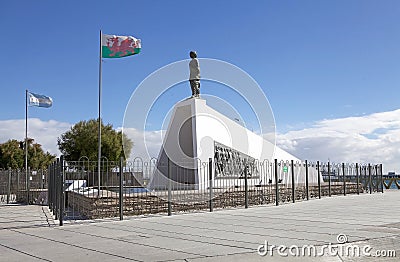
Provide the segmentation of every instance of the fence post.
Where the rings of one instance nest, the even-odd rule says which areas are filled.
[[[60,160],[60,200],[60,208],[59,221],[59,225],[62,226],[63,226],[64,209],[65,205],[65,191],[64,187],[65,183],[64,172],[64,157],[65,156],[61,155]]]
[[[330,167],[330,163],[328,160],[328,194],[330,198],[331,196],[331,174]]]
[[[59,218],[59,187],[60,189],[59,182],[59,158],[57,158],[56,163],[54,169],[55,167],[55,191],[54,189],[55,193],[55,209],[54,207],[55,215],[55,220],[58,220]]]
[[[44,187],[44,181],[43,168],[41,168],[41,172],[40,183],[40,189],[43,189]]]
[[[30,205],[30,183],[31,171],[29,166],[26,172],[27,176],[26,175],[27,182],[26,180],[27,190],[27,205]]]
[[[53,188],[52,192],[53,196],[52,198],[53,200],[53,212],[55,216],[56,217],[58,216],[57,211],[58,213],[57,204],[57,192],[58,192],[57,188],[58,182],[57,175],[58,157],[54,163],[53,161]],[[54,218],[57,220],[59,218]]]
[[[357,193],[359,196],[359,167],[357,162],[356,165],[356,177],[357,189]]]
[[[292,185],[292,202],[295,203],[295,188],[294,173],[294,160],[291,160],[291,169]]]
[[[209,195],[210,199],[209,204],[209,208],[210,212],[213,212],[213,173],[212,175],[213,169],[212,162],[212,158],[209,158],[209,171],[208,169],[209,175]]]
[[[345,163],[342,163],[343,180],[343,193],[345,197],[346,195],[346,182],[345,167]]]
[[[320,171],[320,164],[318,160],[317,162],[317,168],[318,184],[318,191],[319,199],[321,199],[321,186]]]
[[[52,179],[52,173],[51,171],[52,165],[51,163],[48,167],[48,174],[47,189],[48,187],[47,196],[49,209],[52,213],[53,212],[52,207],[52,187],[51,189],[52,185],[51,183]]]
[[[48,171],[47,170],[48,174],[47,187],[48,188],[47,192],[47,196],[49,209],[52,213],[51,202],[51,169],[50,169],[52,164],[51,164],[47,167]]]
[[[364,184],[365,192],[368,193],[369,193],[369,182],[368,180],[369,176],[368,165],[364,165],[363,171],[364,175]],[[362,176],[362,172],[361,170],[360,176]]]
[[[368,170],[369,174],[369,189],[371,195],[372,193],[372,187],[371,172],[371,164],[368,164],[368,168],[369,172]]]
[[[380,164],[380,169],[381,183],[381,193],[384,193],[384,187],[383,182],[384,184],[383,176],[383,172],[382,168],[383,170],[383,166],[384,165]]]
[[[275,198],[276,206],[280,205],[279,204],[279,191],[278,174],[278,166],[277,159],[275,159],[274,162],[275,166],[274,164],[275,180]]]
[[[308,166],[308,162],[309,161],[305,160],[305,168],[306,184],[306,197],[308,201],[309,199],[309,181]]]
[[[58,220],[60,213],[59,214],[60,208],[60,193],[59,195],[60,188],[60,184],[59,174],[59,169],[60,161],[58,157],[57,160],[55,168],[55,186],[54,184],[55,192],[55,202],[54,200],[55,208],[55,219]]]
[[[124,175],[123,168],[123,157],[120,157],[119,170],[119,214],[120,220],[123,220],[123,173]]]
[[[7,204],[11,203],[10,202],[11,185],[11,168],[9,168],[8,173],[8,177],[7,192]]]
[[[247,163],[244,170],[245,174],[244,173],[245,182],[245,208],[248,208],[248,170],[249,168]]]
[[[168,175],[168,216],[171,216],[172,211],[171,208],[172,210],[171,203],[171,175],[170,164],[170,160],[168,157],[167,167],[168,165],[168,173],[167,171]]]
[[[19,170],[17,170],[17,191],[19,194],[20,186],[20,177]]]

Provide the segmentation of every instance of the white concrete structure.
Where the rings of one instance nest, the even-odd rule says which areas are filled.
[[[275,158],[279,161],[288,161],[293,160],[300,164],[301,160],[292,155],[247,129],[235,121],[229,118],[210,107],[206,104],[206,100],[191,98],[181,101],[175,105],[163,144],[158,157],[158,163],[157,168],[149,184],[150,188],[166,189],[168,182],[168,167],[174,189],[196,189],[208,187],[208,167],[204,163],[208,163],[210,157],[214,162],[216,144],[221,144],[230,149],[256,161],[259,163],[264,161],[273,162]],[[274,175],[269,170],[265,172],[266,177],[262,180],[259,176],[251,179],[251,184],[258,184],[275,181]],[[314,184],[318,182],[317,173],[314,168],[309,168],[309,183]],[[229,186],[235,184],[238,179],[238,174],[232,174],[233,177],[225,178],[224,185]],[[283,183],[291,183],[291,179],[288,174],[279,176]],[[304,183],[305,177],[300,174],[296,174],[295,183]],[[213,178],[218,179],[215,173]]]

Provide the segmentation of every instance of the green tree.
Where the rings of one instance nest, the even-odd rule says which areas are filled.
[[[58,139],[58,145],[59,149],[64,156],[65,160],[75,161],[85,156],[86,157],[93,161],[97,160],[98,156],[98,121],[94,119],[87,121],[81,121],[77,123],[68,131],[62,134]],[[101,122],[101,155],[109,160],[118,160],[121,156],[125,158],[122,140],[124,140],[125,151],[129,154],[133,145],[132,141],[119,131],[114,130],[111,124],[104,125]]]
[[[9,139],[7,142],[0,144],[0,168],[4,168],[21,169],[25,168],[24,164],[25,160],[24,141],[18,141],[14,139]],[[34,170],[42,169],[46,168],[55,159],[55,155],[52,155],[48,152],[44,152],[40,144],[34,143],[34,139],[28,138],[28,167]]]

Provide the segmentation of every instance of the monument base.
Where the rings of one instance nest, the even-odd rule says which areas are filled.
[[[210,178],[223,187],[241,186],[247,173],[248,185],[267,185],[275,182],[275,176],[273,172],[272,163],[274,159],[281,161],[292,161],[301,163],[301,160],[264,139],[233,120],[220,113],[207,105],[205,100],[197,98],[190,98],[180,102],[175,105],[161,150],[158,157],[157,167],[149,184],[149,189],[165,189],[172,188],[177,190],[188,189],[207,189],[210,185]],[[316,170],[310,168],[309,173],[309,184],[317,183],[318,179]],[[281,174],[278,179],[283,183],[290,183],[290,176]],[[305,176],[296,176],[296,183],[305,183]],[[282,162],[282,167],[289,165]],[[211,159],[212,165],[210,169],[209,163]]]

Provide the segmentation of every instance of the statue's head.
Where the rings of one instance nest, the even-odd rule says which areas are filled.
[[[190,57],[193,58],[197,58],[197,53],[194,51],[190,51]]]

